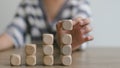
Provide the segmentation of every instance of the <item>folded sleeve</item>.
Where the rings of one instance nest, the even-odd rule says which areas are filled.
[[[17,11],[13,19],[12,20],[10,26],[9,24],[6,30],[6,32],[12,39],[16,48],[23,46],[24,46],[25,40],[25,34],[27,31],[26,18],[25,8],[25,4],[24,0],[20,3],[20,4],[17,9]]]

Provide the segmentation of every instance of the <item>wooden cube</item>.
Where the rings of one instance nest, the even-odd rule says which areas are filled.
[[[53,45],[43,45],[43,51],[44,55],[53,55],[54,49],[53,50]]]
[[[71,20],[63,20],[62,26],[64,30],[72,30],[73,28],[73,21]]]
[[[66,65],[71,65],[72,63],[72,59],[71,55],[66,55],[68,56],[62,56],[62,60],[61,58],[62,62],[62,64],[68,66]]]
[[[30,55],[32,56],[26,56],[26,65],[31,66],[36,65],[36,56],[34,55]]]
[[[47,45],[52,45],[54,41],[54,39],[53,34],[43,34],[43,43]]]
[[[44,56],[43,61],[44,65],[53,65],[54,63],[54,57],[51,55],[47,56]]]
[[[63,47],[62,45],[61,51],[63,55],[71,55],[72,53],[72,49],[71,45],[64,45]]]
[[[72,38],[71,34],[63,34],[62,37],[61,41],[63,44],[70,45],[72,44]]]
[[[21,56],[17,54],[12,54],[10,57],[10,64],[14,66],[18,66],[21,65]]]
[[[25,48],[25,51],[27,56],[31,55],[35,55],[36,53],[36,44],[27,44]]]

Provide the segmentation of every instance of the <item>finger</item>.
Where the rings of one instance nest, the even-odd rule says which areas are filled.
[[[85,36],[84,42],[90,41],[94,39],[95,38],[91,35],[90,35],[86,37]]]
[[[82,34],[86,34],[92,31],[93,30],[91,26],[87,25],[82,28],[80,29],[82,30],[80,30]]]
[[[90,19],[88,17],[87,19],[83,19],[83,23],[82,26],[90,24]]]
[[[83,20],[80,16],[79,18],[75,18],[73,21],[74,21],[74,25],[82,25],[83,24]]]

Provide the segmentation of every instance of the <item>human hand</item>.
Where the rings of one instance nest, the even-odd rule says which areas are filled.
[[[57,26],[57,33],[58,39],[58,43],[61,45],[60,41],[61,43],[61,38],[62,34],[67,34],[65,33],[73,35],[72,36],[72,49],[73,51],[79,48],[81,44],[83,44],[85,42],[89,41],[93,39],[93,36],[89,35],[86,35],[93,30],[92,29],[90,26],[90,20],[88,19],[77,18],[73,20],[73,29],[69,31],[63,30],[62,27],[62,23],[64,22],[61,21],[60,20],[56,26]]]

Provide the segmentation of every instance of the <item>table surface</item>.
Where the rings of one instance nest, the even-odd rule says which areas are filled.
[[[40,56],[41,55],[40,52],[41,49],[39,48],[37,48],[37,65],[33,66],[26,66],[25,63],[25,56],[23,48],[19,49],[13,49],[2,52],[0,52],[0,68],[120,68],[120,56],[119,51],[120,53],[120,48],[88,48],[84,51],[79,51],[73,52],[72,57],[73,57],[73,61],[72,65],[68,66],[64,66],[57,64],[56,64],[53,66],[45,66],[41,64],[39,64],[41,61],[42,60]],[[16,53],[22,55],[22,65],[20,66],[11,66],[10,63],[10,55]],[[59,62],[59,59],[56,58],[58,62]]]

